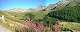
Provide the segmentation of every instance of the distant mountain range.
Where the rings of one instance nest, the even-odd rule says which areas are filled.
[[[60,1],[55,4],[51,4],[49,5],[45,8],[43,8],[47,11],[51,10],[60,9],[68,5],[70,6],[74,6],[78,4],[80,4],[80,0],[64,0]],[[27,12],[40,11],[44,9],[39,9],[42,7],[37,7],[39,8],[33,9],[34,8],[27,9],[15,8],[7,10],[7,11],[12,12]]]

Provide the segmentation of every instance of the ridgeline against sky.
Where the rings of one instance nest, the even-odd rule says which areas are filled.
[[[24,8],[22,9],[26,8],[25,9],[31,8],[35,8],[39,6],[40,5],[45,5],[46,6],[50,4],[54,4],[58,2],[59,1],[61,0],[0,0],[0,9],[6,9],[19,8]]]

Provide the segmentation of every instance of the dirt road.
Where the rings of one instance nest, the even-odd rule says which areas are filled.
[[[12,32],[10,30],[6,28],[1,25],[0,26],[0,32]]]

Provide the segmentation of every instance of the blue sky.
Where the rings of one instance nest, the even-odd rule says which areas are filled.
[[[25,9],[31,8],[35,8],[41,4],[45,5],[54,4],[58,2],[60,0],[0,0],[0,9],[6,9],[19,8],[24,8],[22,9],[26,8]]]

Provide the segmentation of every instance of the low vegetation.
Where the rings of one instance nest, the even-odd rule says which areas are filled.
[[[54,29],[53,28],[54,28],[54,25],[57,19],[59,19],[61,21],[61,25],[62,25],[62,31],[80,31],[80,11],[79,10],[80,10],[80,6],[78,2],[76,5],[71,6],[72,3],[70,3],[62,8],[62,9],[57,9],[55,8],[55,9],[47,10],[45,9],[46,11],[24,12],[24,13],[16,13],[16,12],[3,12],[3,11],[0,11],[0,16],[4,15],[5,17],[4,17],[5,21],[0,20],[0,25],[2,25],[5,26],[7,28],[15,32],[24,31],[24,32],[35,32],[34,29],[31,28],[30,29],[26,29],[26,28],[23,23],[30,17],[32,19],[32,23],[40,23],[44,25],[44,30],[42,32],[53,32]],[[60,7],[57,7],[60,8]],[[56,9],[56,10],[55,9]]]

